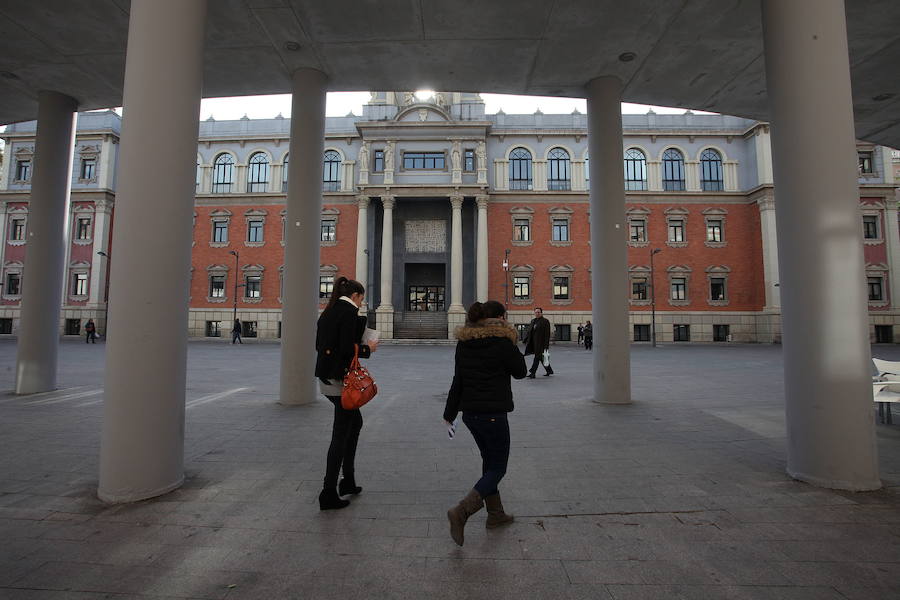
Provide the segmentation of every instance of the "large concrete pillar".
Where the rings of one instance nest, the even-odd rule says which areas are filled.
[[[477,210],[477,229],[476,286],[476,300],[480,302],[484,302],[488,299],[488,276],[489,272],[488,265],[488,217],[487,213],[489,198],[488,196],[476,196]]]
[[[53,91],[41,91],[39,95],[38,118],[31,194],[29,203],[28,230],[17,355],[16,394],[27,394],[53,390],[56,386],[60,315],[65,267],[64,263],[69,239],[67,221],[74,143],[77,102],[68,96]]]
[[[357,224],[356,257],[356,280],[360,282],[365,290],[368,290],[368,245],[368,232],[367,228],[368,222],[368,207],[370,203],[370,198],[366,195],[358,195],[357,200],[358,205]],[[368,309],[368,295],[367,293],[360,310],[364,315]]]
[[[381,197],[383,208],[382,233],[380,268],[380,303],[376,310],[377,328],[382,339],[393,339],[393,317],[394,309],[392,302],[393,254],[393,209],[395,201],[393,196],[386,195]]]
[[[123,115],[115,229],[112,245],[103,432],[101,444],[99,498],[107,502],[129,502],[160,495],[180,486],[183,480],[184,413],[192,225],[206,7],[206,0],[132,0],[125,71]]]
[[[463,271],[462,222],[462,206],[465,198],[460,195],[454,195],[450,197],[451,209],[451,243],[450,304],[448,310],[448,338],[454,337],[455,329],[465,323],[466,310],[462,303]]]
[[[851,490],[870,490],[880,488],[875,443],[862,234],[859,217],[854,124],[844,6],[843,0],[763,0],[762,7],[768,95],[772,127],[780,283],[782,308],[788,453],[786,470],[790,476],[819,486]]]
[[[313,402],[318,394],[314,372],[315,360],[309,360],[314,344],[318,314],[319,288],[322,194],[322,175],[326,90],[326,75],[314,69],[300,69],[293,74],[290,156],[288,181],[284,273],[280,394],[280,403],[293,405]]]
[[[616,77],[601,77],[591,81],[586,85],[590,164],[590,184],[592,287],[592,321],[594,336],[593,358],[594,368],[594,401],[600,403],[623,404],[631,402],[630,385],[630,352],[628,331],[627,256],[624,179],[622,166],[623,148],[621,110],[621,83]]]

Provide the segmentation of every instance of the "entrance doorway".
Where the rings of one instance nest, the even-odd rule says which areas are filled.
[[[408,297],[407,310],[411,312],[441,312],[445,310],[445,286],[408,286]]]
[[[425,312],[446,312],[445,302],[446,280],[446,265],[439,263],[406,263],[405,268],[406,311],[418,313]]]

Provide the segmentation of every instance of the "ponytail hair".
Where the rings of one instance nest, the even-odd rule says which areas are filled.
[[[506,313],[504,305],[494,300],[490,300],[483,303],[479,302],[472,303],[467,312],[467,319],[469,323],[473,323],[486,319],[503,317]]]
[[[363,286],[360,282],[341,276],[335,281],[332,293],[328,303],[325,308],[325,310],[331,309],[342,296],[350,297],[354,293],[365,294],[365,290]]]

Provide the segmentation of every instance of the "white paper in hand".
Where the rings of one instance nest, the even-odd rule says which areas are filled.
[[[379,334],[377,330],[369,328],[366,328],[363,335],[362,339],[362,343],[367,345],[371,342],[377,342],[379,339]]]

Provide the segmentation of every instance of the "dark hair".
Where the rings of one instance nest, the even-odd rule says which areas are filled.
[[[335,282],[333,286],[333,291],[325,310],[332,308],[339,299],[343,296],[349,297],[354,293],[365,294],[365,290],[363,286],[360,282],[341,276]]]
[[[540,307],[535,307],[534,310],[540,310],[543,314],[543,309]]]
[[[484,319],[493,318],[499,318],[504,316],[506,312],[504,305],[494,300],[490,300],[483,303],[479,302],[472,303],[467,312],[467,320],[471,323],[475,323]]]

